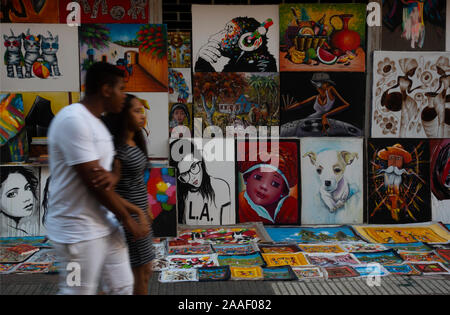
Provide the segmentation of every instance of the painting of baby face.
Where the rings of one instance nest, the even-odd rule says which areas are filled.
[[[176,109],[174,112],[173,116],[175,121],[180,125],[182,125],[186,116],[186,115],[183,109]]]
[[[251,172],[247,179],[247,193],[251,200],[256,204],[262,206],[266,206],[271,205],[279,201],[286,189],[286,184],[284,180],[281,175],[277,172],[269,168],[258,168]]]

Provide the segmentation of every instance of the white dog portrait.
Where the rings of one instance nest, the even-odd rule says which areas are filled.
[[[359,138],[303,138],[301,146],[302,154],[301,168],[302,184],[302,224],[351,224],[363,222],[363,140]]]

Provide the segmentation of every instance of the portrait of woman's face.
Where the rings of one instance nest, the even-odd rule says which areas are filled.
[[[32,215],[34,208],[34,204],[35,200],[31,185],[23,175],[19,173],[11,173],[1,185],[0,188],[0,210],[7,215],[14,217],[26,217]]]
[[[267,206],[275,203],[280,200],[282,195],[286,188],[285,182],[281,175],[277,172],[269,168],[258,168],[250,173],[247,179],[246,187],[247,193],[251,200],[256,204],[262,206]]]
[[[194,188],[198,188],[200,187],[202,183],[203,173],[201,162],[196,162],[191,165],[190,170],[179,175],[180,182],[181,181],[194,187]]]

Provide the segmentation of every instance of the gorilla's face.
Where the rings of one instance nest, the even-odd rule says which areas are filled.
[[[232,20],[225,25],[224,29],[210,37],[210,41],[215,41],[219,43],[222,52],[226,55],[231,54],[238,46],[238,40],[242,34],[242,30],[240,26],[236,22]]]

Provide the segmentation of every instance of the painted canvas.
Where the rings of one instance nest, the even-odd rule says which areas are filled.
[[[150,214],[153,220],[152,225],[153,237],[172,237],[177,235],[177,214],[176,183],[175,168],[155,168],[146,169],[144,175],[144,179],[147,189],[147,195],[150,208]]]
[[[170,268],[179,269],[185,269],[194,268],[207,267],[218,266],[217,254],[210,254],[206,255],[173,255],[167,256],[167,261],[169,262]]]
[[[404,264],[392,265],[387,265],[383,267],[389,272],[394,275],[420,275],[421,273],[413,267],[413,265],[406,263],[402,263]]]
[[[406,262],[415,263],[438,262],[446,264],[448,262],[444,259],[440,257],[433,252],[417,252],[399,251],[398,253],[401,258]]]
[[[279,56],[279,18],[278,5],[192,5],[193,54],[194,72],[277,72]]]
[[[297,280],[297,277],[293,271],[291,266],[287,265],[286,266],[270,267],[266,267],[262,268],[263,272],[264,280],[269,281],[280,281],[293,280]]]
[[[423,139],[368,139],[368,175],[369,179],[368,194],[368,223],[373,224],[384,224],[405,223],[424,222],[431,221],[431,212],[429,171],[429,146],[427,141]]]
[[[436,253],[445,260],[448,265],[450,262],[450,249],[436,249]]]
[[[365,73],[331,72],[285,72],[280,74],[281,114],[281,121],[280,136],[285,137],[293,136],[297,137],[318,136],[349,136],[354,137],[363,136],[365,109]]]
[[[0,263],[4,264],[7,263],[15,264],[24,262],[25,261],[35,254],[35,252],[24,255],[21,255],[15,252],[9,250],[9,248],[5,247],[1,247],[0,250]]]
[[[177,103],[169,103],[169,137],[173,138],[177,138],[180,133],[184,135],[187,131],[183,128],[185,127],[189,130],[189,134],[192,135],[193,131],[193,103]]]
[[[255,266],[259,265],[260,266],[265,265],[265,263],[259,252],[255,252],[250,254],[236,255],[220,255],[219,254],[218,259],[220,266],[230,265],[231,266]]]
[[[230,268],[231,276],[231,280],[261,280],[263,279],[263,275],[262,268],[259,266],[251,266],[247,267],[243,266],[231,266]]]
[[[82,24],[93,23],[140,23],[144,24],[149,22],[149,0],[80,0],[76,1],[80,4],[80,12],[79,12]],[[67,6],[72,0],[63,0],[59,2],[59,23],[66,23],[68,15],[71,12],[67,10]]]
[[[23,99],[21,94],[11,93],[0,94],[0,143],[1,163],[25,161],[28,154],[28,142],[26,137],[25,124],[25,119]]]
[[[192,49],[191,40],[191,32],[172,32],[168,32],[168,64],[169,68],[191,68]]]
[[[360,274],[361,277],[375,277],[386,276],[390,274],[388,270],[381,265],[379,264],[370,264],[364,265],[351,266]]]
[[[446,73],[450,68],[449,62],[450,52],[404,52],[374,51],[372,99],[372,137],[433,138],[450,138],[450,127],[449,122],[450,112],[446,105],[450,99],[448,89],[450,85],[450,78]]]
[[[21,244],[25,244],[30,245],[35,247],[46,248],[51,247],[51,245],[49,239],[45,236],[25,236],[23,237],[0,237],[0,247],[13,247]]]
[[[430,223],[405,224],[403,225],[383,225],[361,226],[355,225],[351,227],[364,239],[372,243],[411,243],[424,242],[433,244],[434,243],[445,243],[450,242],[450,233],[442,224],[430,222]]]
[[[84,80],[87,69],[94,63],[100,61],[104,61],[116,65],[116,67],[124,71],[125,90],[133,92],[167,92],[168,88],[167,38],[166,26],[158,24],[82,24],[79,29],[80,49],[80,62],[81,88],[84,92]]]
[[[288,253],[292,253],[301,252],[302,250],[295,244],[287,244],[289,243],[283,244],[279,244],[281,243],[275,244],[269,244],[260,243],[258,246],[261,253],[281,253],[279,254]]]
[[[79,91],[79,77],[78,64],[73,61],[77,59],[77,47],[78,37],[77,28],[61,24],[38,24],[20,23],[10,24],[4,23],[1,32],[4,43],[0,48],[0,55],[4,56],[4,63],[0,71],[2,91],[17,91],[19,86],[21,91]]]
[[[200,245],[196,246],[170,246],[168,250],[168,255],[193,255],[208,254],[212,254],[213,252],[211,246],[212,245]]]
[[[356,265],[361,264],[353,254],[347,253],[336,254],[320,253],[307,253],[307,258],[311,265],[320,266],[320,267],[331,266]]]
[[[261,253],[268,267],[285,266],[283,265],[296,266],[304,266],[310,264],[304,253],[297,252],[299,253]]]
[[[321,268],[313,266],[309,267],[310,266],[307,266],[303,267],[296,267],[292,268],[298,279],[299,280],[318,279],[322,279],[326,276],[325,275]]]
[[[234,130],[241,132],[252,131],[256,136],[256,130],[252,130],[249,126],[268,126],[279,126],[279,73],[195,73],[193,86],[194,106],[194,117],[201,118],[204,127],[213,126],[218,126],[225,135],[227,131],[227,126],[234,127]]]
[[[1,23],[58,23],[58,7],[59,1],[47,0],[38,0],[40,1],[32,0],[31,1],[25,0],[11,0],[9,1],[3,1],[1,7]]]
[[[302,161],[301,165],[302,187],[302,207],[301,224],[354,224],[363,222],[364,210],[363,202],[364,196],[363,165],[363,139],[359,138],[301,138],[301,151]]]
[[[162,270],[159,276],[159,282],[166,283],[184,282],[189,281],[198,281],[198,274],[196,269],[177,269],[173,268],[175,269],[170,269]]]
[[[328,226],[306,227],[268,227],[265,228],[271,239],[275,242],[286,242],[309,243],[325,243],[348,242],[354,242],[361,239],[355,234],[351,228],[347,226]]]
[[[213,245],[213,248],[216,253],[220,255],[231,255],[250,254],[255,252],[259,250],[258,249],[254,242],[247,244],[220,245]]]
[[[320,245],[322,244],[298,244],[298,246],[303,252],[310,253],[333,253],[337,254],[338,253],[343,253],[345,252],[342,247],[338,244]]]
[[[353,268],[349,266],[336,266],[334,267],[325,267],[324,269],[327,275],[328,280],[329,279],[340,278],[354,277],[358,277],[360,274]]]
[[[220,266],[218,267],[209,267],[199,268],[197,269],[198,273],[199,281],[224,281],[229,280],[231,276],[230,267],[228,266]]]
[[[191,72],[189,68],[169,68],[169,101],[172,103],[192,103],[192,81]]]
[[[450,270],[445,267],[440,263],[415,263],[417,264],[413,264],[414,268],[415,268],[423,274],[421,275],[426,275],[445,274],[449,274]]]
[[[388,251],[379,252],[365,253],[359,252],[361,253],[353,253],[354,256],[362,263],[378,263],[383,265],[400,264],[404,261],[403,260],[399,255],[398,256],[394,250],[386,250]]]
[[[183,138],[170,141],[170,164],[177,169],[178,211],[178,223],[193,225],[223,225],[236,223],[235,212],[234,157],[234,139],[226,139],[218,138],[209,140],[200,138],[192,139]]]
[[[13,271],[16,273],[30,273],[34,274],[39,273],[47,273],[52,264],[52,263],[29,262],[26,262],[17,266],[15,270]]]
[[[424,252],[428,252],[433,250],[434,249],[430,246],[424,243],[420,242],[415,242],[417,243],[401,243],[383,244],[385,247],[397,250],[398,251],[405,251]]]
[[[5,237],[37,236],[42,235],[40,231],[45,232],[41,219],[43,215],[43,210],[40,206],[40,167],[10,166],[1,166],[0,171],[1,179],[0,184],[1,198],[0,215],[0,236]]]
[[[300,200],[299,169],[300,141],[295,139],[284,139],[269,142],[261,139],[259,141],[253,140],[237,140],[236,159],[236,187],[239,193],[236,197],[238,222],[261,222],[265,224],[295,224],[299,222],[300,216]]]
[[[340,243],[339,246],[344,249],[344,251],[353,253],[356,252],[377,252],[387,250],[387,249],[384,245],[380,244],[371,244],[363,242],[356,242],[352,243]]]
[[[366,4],[305,4],[280,4],[280,71],[315,71],[364,72],[366,51],[365,43],[366,23]]]
[[[450,224],[450,139],[444,139],[440,140],[436,139],[430,139],[430,174],[432,210],[432,220]]]
[[[446,1],[433,0],[427,1],[414,0],[414,1],[388,0],[383,1],[382,12],[382,41],[381,46],[383,50],[414,51],[441,51],[445,50],[446,22]]]

